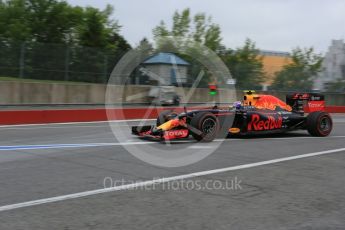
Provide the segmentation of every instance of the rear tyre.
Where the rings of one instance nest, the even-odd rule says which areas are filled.
[[[332,130],[333,123],[332,120],[331,116],[327,113],[325,112],[318,111],[310,113],[307,117],[307,122],[306,120],[307,129],[310,135],[320,137],[328,136]]]
[[[219,128],[219,124],[218,120],[212,113],[206,112],[200,112],[195,115],[191,120],[191,121],[190,125],[202,132],[201,134],[191,133],[194,139],[198,141],[206,142],[210,142],[214,140],[216,138]]]
[[[172,117],[177,116],[177,114],[171,110],[164,110],[166,111],[162,111],[159,115],[156,121],[156,123],[157,127],[161,125],[162,124],[163,124],[171,119]]]

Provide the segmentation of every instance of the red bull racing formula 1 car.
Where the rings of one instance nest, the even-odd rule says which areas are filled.
[[[191,136],[198,141],[208,142],[213,140],[217,137],[225,137],[231,135],[267,134],[280,133],[296,130],[307,130],[310,135],[319,137],[328,136],[332,129],[332,119],[330,115],[324,111],[324,95],[316,93],[295,93],[286,96],[286,103],[271,95],[259,95],[249,90],[245,94],[242,102],[235,102],[233,107],[229,109],[221,109],[216,106],[210,109],[195,110],[187,112],[186,110],[179,114],[172,111],[164,111],[160,113],[157,119],[157,124],[153,126],[132,127],[132,134],[145,138],[165,141],[169,140],[186,138]]]

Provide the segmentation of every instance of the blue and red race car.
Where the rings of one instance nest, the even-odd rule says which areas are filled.
[[[307,130],[310,135],[322,137],[329,135],[332,130],[333,121],[330,115],[324,111],[325,106],[324,95],[316,93],[295,93],[286,96],[286,103],[271,95],[260,95],[248,90],[245,94],[242,102],[236,102],[232,108],[226,109],[221,109],[216,106],[209,109],[196,110],[187,112],[186,110],[182,113],[178,114],[170,110],[164,111],[158,115],[156,126],[136,126],[132,127],[132,134],[136,135],[140,137],[158,140],[169,140],[186,138],[191,136],[198,141],[210,142],[217,137],[224,137],[234,135],[267,134],[280,133],[297,130]],[[304,113],[307,107],[308,114]]]

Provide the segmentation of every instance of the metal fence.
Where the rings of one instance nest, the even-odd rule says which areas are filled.
[[[109,53],[100,49],[87,47],[71,46],[60,44],[50,44],[19,42],[10,42],[0,39],[0,77],[12,77],[26,79],[35,79],[63,81],[89,82],[92,83],[103,83],[107,82],[113,68],[124,53],[123,52],[113,53]]]
[[[15,42],[4,39],[0,37],[0,77],[10,77],[22,79],[34,79],[56,81],[86,82],[91,83],[107,83],[113,68],[125,53],[125,51],[121,51],[112,53],[99,48],[84,47],[72,45],[60,44],[39,43],[35,42]],[[188,87],[192,85],[197,75],[203,67],[198,62],[191,59],[187,60],[192,64],[189,69],[187,82],[184,86]],[[147,76],[143,76],[137,68],[132,72],[130,84],[149,84]],[[330,87],[326,86],[324,91],[344,93],[345,89],[345,84],[337,85]],[[198,87],[202,88],[207,87],[210,80],[209,74],[205,70],[205,76],[200,82]],[[251,85],[250,89],[262,89],[258,84],[256,88]],[[312,89],[295,89],[298,91],[309,91]],[[140,78],[140,82],[135,80]],[[241,88],[237,84],[237,89]],[[248,89],[247,86],[242,89]]]

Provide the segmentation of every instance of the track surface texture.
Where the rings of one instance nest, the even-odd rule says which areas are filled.
[[[334,130],[328,138],[311,138],[306,131],[299,131],[283,135],[245,138],[228,139],[221,143],[214,153],[195,164],[177,168],[157,167],[144,162],[129,154],[115,139],[107,122],[21,126],[0,126],[0,229],[64,229],[158,229],[273,229],[345,229],[345,119],[345,115],[334,115]],[[85,192],[103,189],[105,178],[130,182],[147,181],[190,174],[196,172],[207,172],[199,176],[193,176],[187,179],[190,184],[207,185],[208,181],[227,184],[228,188],[187,188],[178,184],[179,180],[153,184],[143,187],[85,195]],[[130,136],[128,124],[124,123],[119,127],[128,133],[128,145],[146,142]],[[197,144],[190,140],[178,144],[179,147],[208,148],[207,144]],[[160,145],[160,148],[175,148],[174,144],[148,143],[150,145]],[[86,196],[65,199],[61,196],[81,193]],[[35,200],[48,199],[45,203],[35,205]],[[234,167],[217,173],[211,170]],[[235,182],[239,186],[229,187],[228,182]],[[320,155],[304,155],[322,152]],[[55,197],[60,197],[58,201],[52,202]],[[180,187],[171,187],[173,182]],[[276,159],[287,159],[280,161],[269,161]],[[307,156],[294,159],[293,156]],[[93,142],[94,146],[87,145]]]

